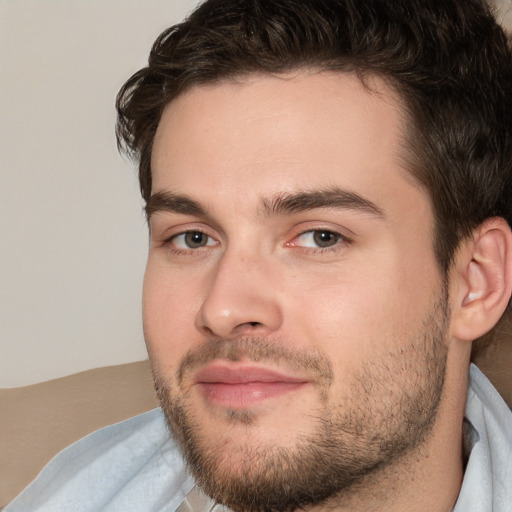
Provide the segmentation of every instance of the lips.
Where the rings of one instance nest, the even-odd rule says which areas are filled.
[[[221,406],[232,408],[247,408],[269,399],[278,397],[291,392],[307,384],[308,380],[301,376],[288,375],[272,369],[244,364],[212,363],[200,369],[194,376],[194,383],[200,390],[203,396],[208,402]]]

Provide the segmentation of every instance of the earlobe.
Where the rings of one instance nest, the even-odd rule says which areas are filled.
[[[504,218],[491,218],[474,230],[473,237],[462,243],[464,247],[459,251],[455,264],[456,270],[454,278],[458,280],[457,295],[452,303],[452,333],[454,337],[463,340],[472,341],[488,332],[499,320],[506,308],[511,297],[512,283],[512,233]]]

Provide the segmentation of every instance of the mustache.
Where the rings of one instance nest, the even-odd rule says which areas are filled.
[[[233,340],[220,339],[208,341],[187,353],[182,360],[177,372],[177,383],[181,385],[186,375],[198,368],[218,359],[236,362],[247,360],[254,362],[267,362],[278,365],[285,365],[291,369],[302,372],[325,385],[330,385],[333,379],[333,373],[332,366],[327,357],[314,350],[308,351],[297,349],[291,349],[269,339],[254,337],[245,337]]]

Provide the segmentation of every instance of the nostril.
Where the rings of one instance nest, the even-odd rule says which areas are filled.
[[[259,322],[249,322],[249,324],[251,327],[255,327],[261,325]]]

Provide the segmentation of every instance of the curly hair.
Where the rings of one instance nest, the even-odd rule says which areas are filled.
[[[405,134],[409,171],[429,194],[435,218],[435,253],[441,269],[447,273],[459,242],[488,217],[499,216],[512,223],[512,52],[506,35],[496,21],[489,6],[480,0],[268,0],[206,0],[185,21],[164,31],[154,43],[147,66],[136,73],[124,84],[117,97],[117,144],[138,161],[140,186],[143,198],[147,201],[151,194],[151,155],[153,141],[164,107],[176,97],[193,86],[255,73],[281,73],[306,68],[355,73],[364,81],[365,76],[376,75],[383,77],[400,94],[408,120]]]

